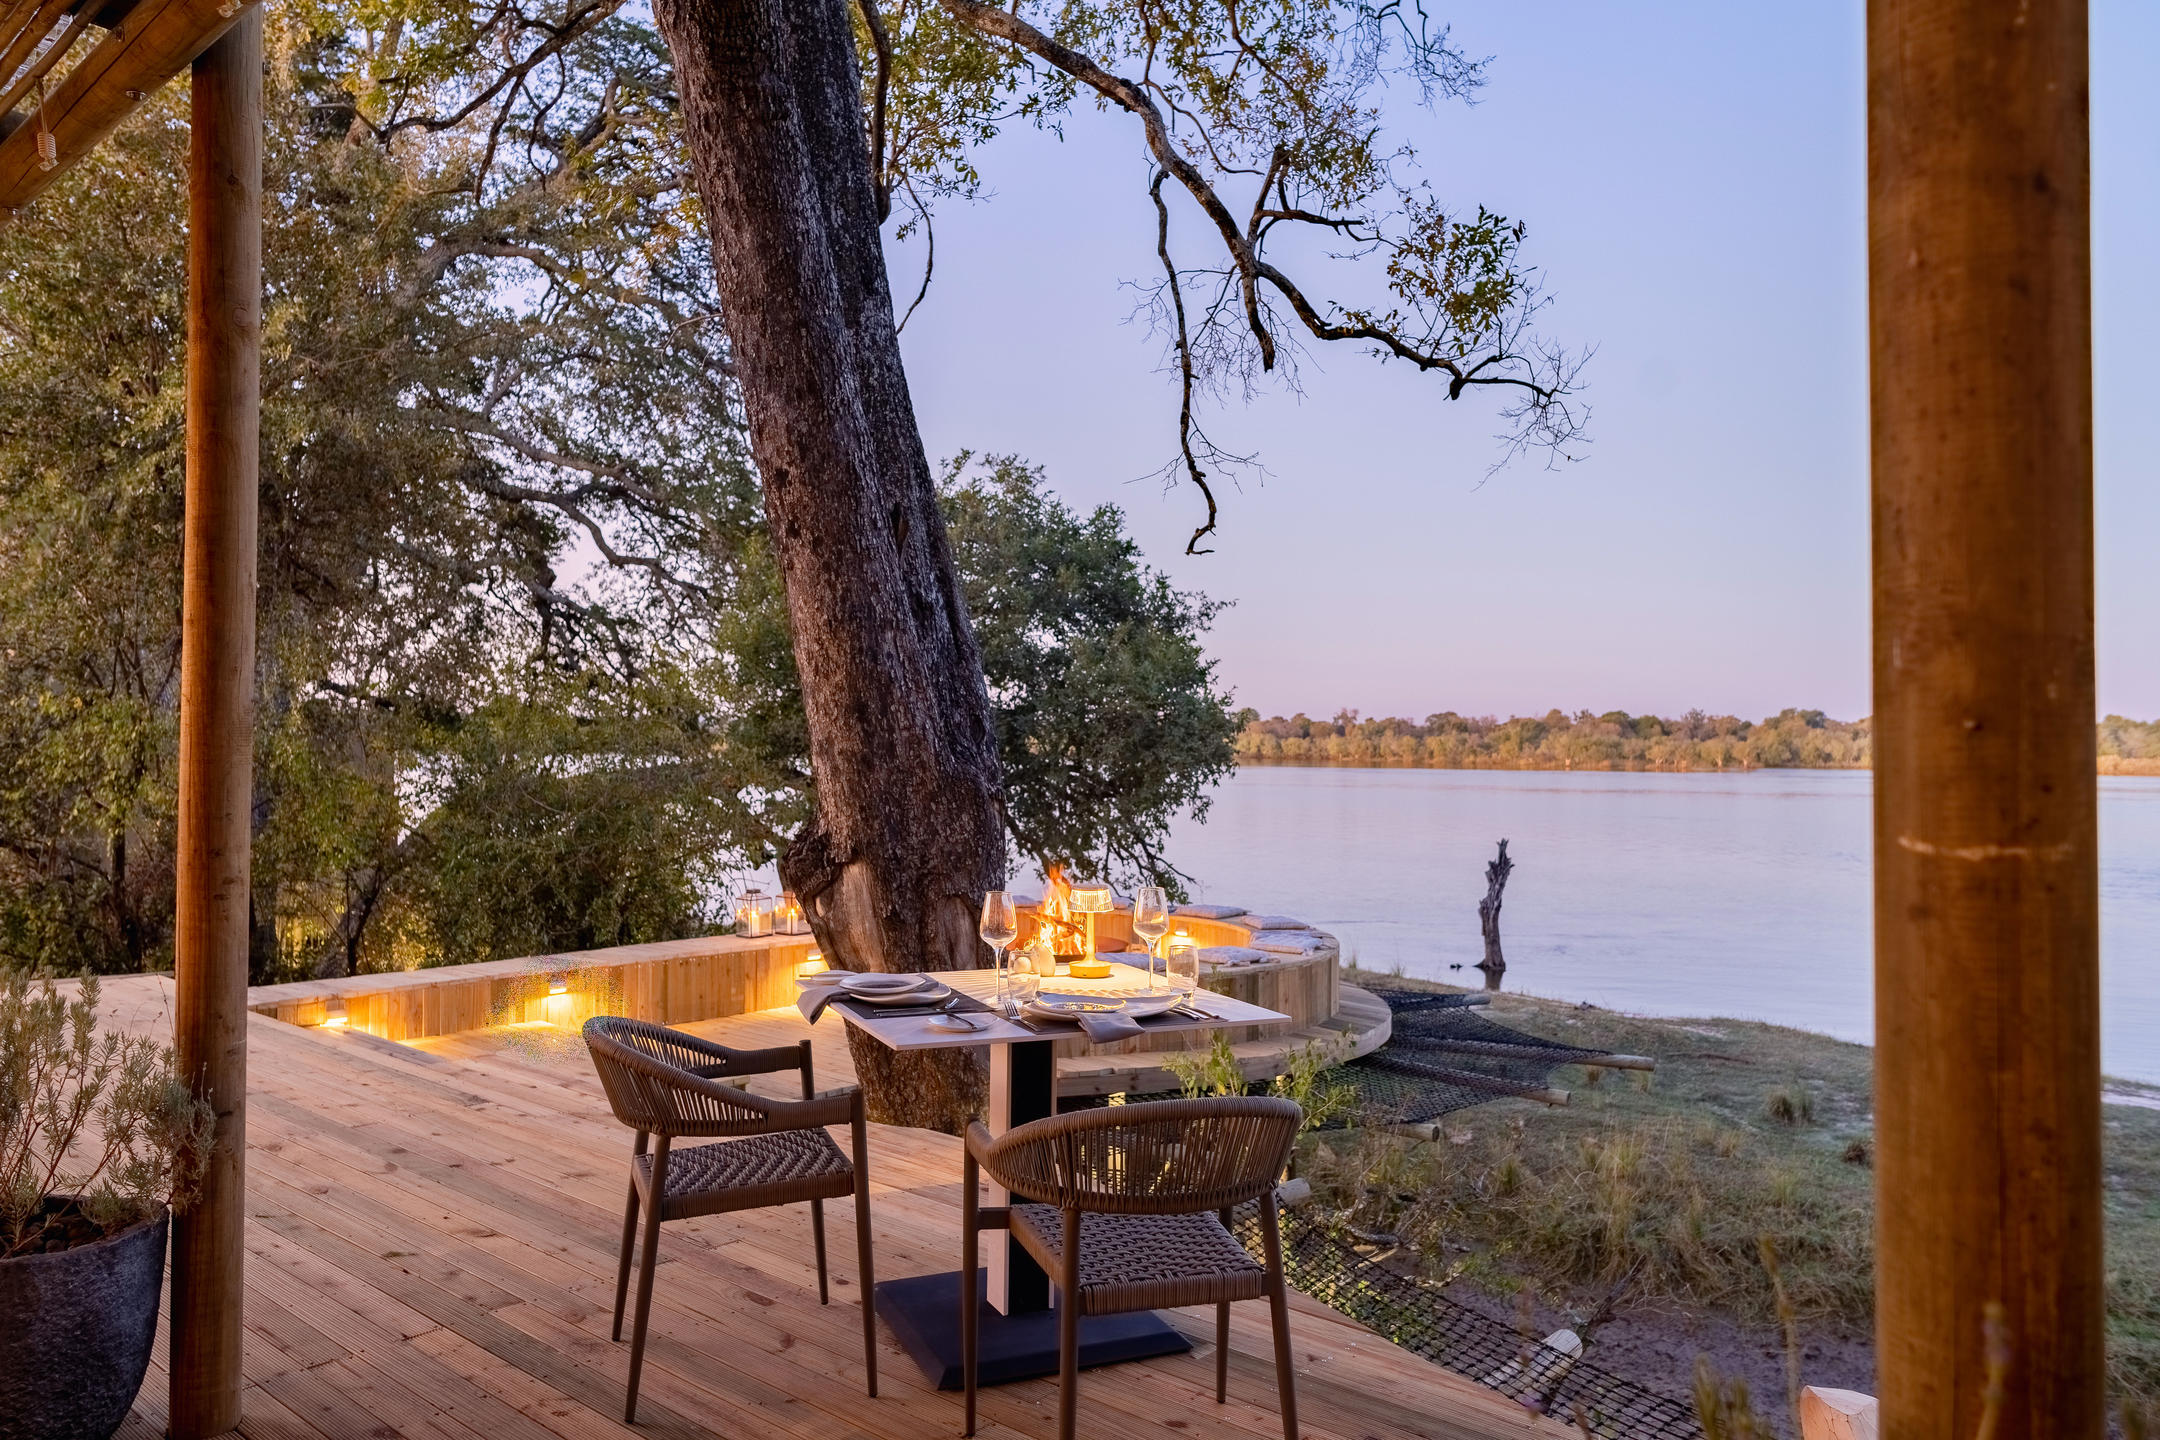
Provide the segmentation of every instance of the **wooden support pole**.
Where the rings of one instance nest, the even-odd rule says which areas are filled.
[[[2102,1434],[2104,1397],[2099,1071],[2086,0],[1870,0],[1868,20],[1869,220],[1873,497],[1879,1367],[1882,1433],[1894,1440],[2089,1440]],[[2001,1385],[1992,1432],[1980,1426],[1991,1390],[1990,1350]],[[1986,1315],[1998,1303],[2003,1320],[1991,1346]]]
[[[169,1434],[176,1440],[198,1440],[234,1429],[241,1420],[246,1053],[261,308],[262,13],[253,5],[193,66],[191,137],[186,475],[176,928],[176,1045],[184,1072],[208,1095],[219,1116],[215,1150],[198,1203],[174,1225],[172,1258]]]

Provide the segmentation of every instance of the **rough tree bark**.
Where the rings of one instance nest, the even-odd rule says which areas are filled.
[[[1001,776],[982,669],[902,370],[865,138],[852,24],[842,0],[656,0],[653,12],[673,54],[694,180],[711,228],[717,283],[788,603],[817,789],[817,813],[780,862],[827,955],[853,968],[908,972],[982,964],[974,921],[983,891],[1002,885],[1005,850],[997,803]],[[980,1108],[986,1075],[975,1051],[901,1058],[850,1035],[872,1118],[957,1130]]]
[[[1478,906],[1483,942],[1483,958],[1476,967],[1485,973],[1487,990],[1499,990],[1506,967],[1500,936],[1499,923],[1504,888],[1514,865],[1507,855],[1508,840],[1499,839],[1497,857],[1486,866],[1488,892]]]

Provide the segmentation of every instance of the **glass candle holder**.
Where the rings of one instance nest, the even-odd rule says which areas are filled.
[[[752,938],[772,935],[773,914],[762,891],[750,890],[737,901],[734,911],[734,933],[740,937]]]
[[[773,909],[773,933],[784,935],[802,935],[812,933],[801,903],[793,892],[783,891]]]
[[[1181,934],[1168,937],[1164,942],[1166,979],[1170,989],[1189,999],[1199,987],[1200,963],[1199,956],[1201,947],[1188,935]]]

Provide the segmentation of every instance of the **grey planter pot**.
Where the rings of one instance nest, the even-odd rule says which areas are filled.
[[[156,1218],[95,1242],[58,1252],[0,1260],[0,1414],[0,1440],[107,1440],[125,1419],[145,1376],[155,1335],[169,1220],[162,1211]]]

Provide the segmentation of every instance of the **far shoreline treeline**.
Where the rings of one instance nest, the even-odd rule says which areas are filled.
[[[1840,721],[1817,710],[1787,709],[1758,722],[1693,710],[1680,717],[1552,710],[1539,717],[1464,716],[1451,711],[1430,715],[1421,722],[1399,717],[1362,719],[1356,710],[1341,710],[1329,721],[1303,715],[1265,718],[1251,708],[1239,712],[1235,747],[1239,764],[1474,769],[1712,772],[1763,769],[1869,769],[1873,761],[1871,720]],[[2103,774],[2160,775],[2160,721],[2141,722],[2111,715],[2097,725],[2098,770]]]

